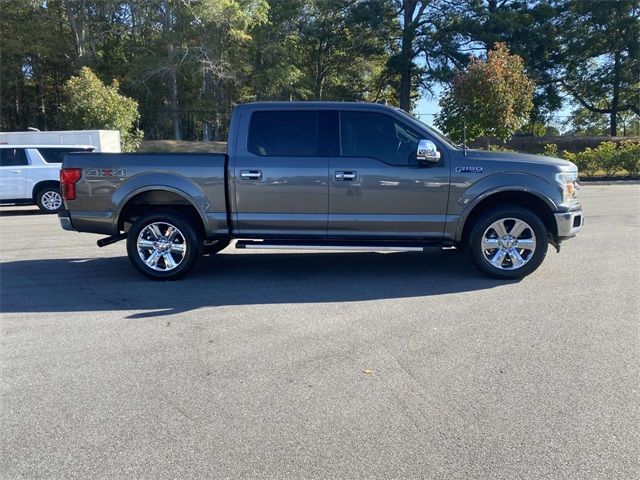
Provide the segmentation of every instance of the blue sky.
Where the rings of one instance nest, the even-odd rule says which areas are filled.
[[[442,88],[437,85],[434,89],[436,96],[435,98],[430,98],[430,96],[423,95],[418,102],[414,113],[420,118],[420,120],[428,124],[429,125],[433,126],[434,114],[438,113],[440,110],[438,103],[438,96],[442,93]]]

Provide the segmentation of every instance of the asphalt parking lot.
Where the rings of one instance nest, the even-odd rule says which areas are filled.
[[[581,236],[565,243],[559,255],[551,248],[539,271],[518,283],[485,279],[463,256],[450,251],[423,253],[253,253],[229,249],[214,257],[203,257],[190,276],[181,281],[160,283],[146,280],[130,267],[123,242],[99,250],[95,245],[96,236],[61,231],[56,217],[40,215],[32,207],[4,207],[0,218],[1,394],[1,478],[242,478],[625,479],[640,478],[640,253],[640,185],[583,186],[586,225]]]

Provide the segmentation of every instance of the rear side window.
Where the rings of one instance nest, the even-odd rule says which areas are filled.
[[[247,148],[253,154],[263,156],[317,156],[318,122],[318,111],[300,111],[290,110],[288,111],[258,111],[253,113],[250,122]]]
[[[38,148],[39,152],[43,158],[47,163],[62,163],[64,155],[69,153],[76,152],[91,152],[93,149],[84,148],[86,149],[78,148]]]
[[[24,149],[1,148],[0,151],[0,166],[22,166],[28,164],[26,156]]]

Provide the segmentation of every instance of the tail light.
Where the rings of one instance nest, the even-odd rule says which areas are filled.
[[[77,168],[62,168],[60,171],[60,177],[61,191],[62,195],[65,200],[75,200],[76,194],[75,185],[80,178],[82,173],[81,169]]]

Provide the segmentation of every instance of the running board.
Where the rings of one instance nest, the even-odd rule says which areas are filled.
[[[437,247],[441,247],[441,243],[390,242],[350,242],[330,241],[314,243],[309,243],[308,241],[270,240],[258,241],[260,240],[238,240],[235,245],[237,249],[284,249],[307,250],[378,251],[423,251]]]

